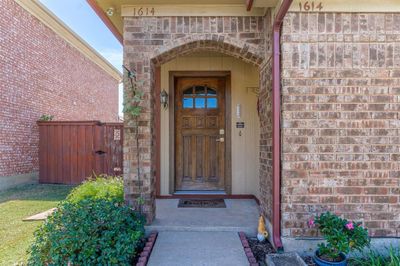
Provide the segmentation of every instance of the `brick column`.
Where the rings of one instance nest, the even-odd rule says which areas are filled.
[[[152,148],[153,136],[154,104],[153,96],[151,92],[151,78],[152,74],[149,67],[150,63],[149,59],[144,56],[130,57],[131,60],[126,60],[125,63],[130,69],[136,69],[139,87],[144,93],[144,99],[142,103],[142,112],[137,121],[125,113],[124,119],[125,121],[124,142],[124,172],[125,194],[125,199],[129,205],[141,208],[146,217],[148,223],[152,222],[155,216],[155,185],[154,187],[155,177],[154,173],[155,167],[155,155]],[[136,130],[138,130],[139,154],[139,166],[137,155]],[[144,198],[144,204],[140,207],[137,203],[139,197]],[[124,84],[125,88],[125,93],[129,93],[127,88],[128,84]],[[138,174],[138,166],[140,170],[140,177]]]
[[[260,168],[259,173],[260,183],[260,206],[262,215],[270,221],[272,218],[272,208],[273,204],[272,199],[272,122],[272,56],[272,27],[271,10],[268,10],[264,18],[264,30],[265,48],[263,51],[265,55],[265,61],[260,68],[260,83],[259,106],[260,132]]]

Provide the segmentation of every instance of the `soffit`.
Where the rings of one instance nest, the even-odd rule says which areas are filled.
[[[102,18],[105,22],[112,30],[119,40],[122,41],[123,27],[123,15],[127,16],[132,14],[133,10],[142,7],[160,7],[158,16],[164,14],[174,16],[196,16],[206,15],[215,16],[215,14],[222,16],[231,14],[237,16],[259,15],[267,8],[271,7],[273,14],[281,4],[283,0],[253,0],[252,9],[250,12],[246,11],[246,3],[252,0],[87,0],[98,12],[102,13]],[[294,0],[288,12],[307,12],[311,13],[326,12],[346,12],[344,13],[355,12],[373,13],[382,12],[400,12],[400,0],[366,0],[360,1],[338,0],[320,0],[316,1],[298,0]],[[104,15],[111,6],[116,12],[111,16]],[[185,6],[187,11],[185,13]]]
[[[252,15],[256,16],[263,15],[267,7],[275,7],[280,0],[253,0],[252,9],[251,11],[246,11],[246,0],[88,0],[94,9],[98,9],[97,12],[101,11],[103,14],[103,20],[109,20],[122,37],[123,31],[123,16],[128,16],[133,15],[134,9],[138,11],[138,8],[155,8],[154,16],[199,16],[203,15],[208,16],[227,16],[231,15],[236,16],[248,16]],[[114,11],[112,16],[105,15],[111,7]],[[154,14],[148,14],[152,16]]]

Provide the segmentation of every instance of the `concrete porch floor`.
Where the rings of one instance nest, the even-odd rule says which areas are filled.
[[[156,199],[156,218],[151,225],[145,227],[147,232],[155,230],[159,232],[168,231],[181,231],[204,232],[238,232],[243,231],[249,236],[256,236],[259,213],[259,208],[256,202],[251,199],[225,199],[226,208],[177,208],[179,199]]]

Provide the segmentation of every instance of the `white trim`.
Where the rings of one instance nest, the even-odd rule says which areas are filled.
[[[250,11],[246,11],[246,7],[243,5],[175,5],[163,5],[157,4],[151,5],[148,4],[144,5],[121,5],[121,17],[136,16],[158,17],[171,16],[263,16],[265,12],[265,8],[261,7],[253,7]],[[138,15],[138,9],[144,10],[143,15]],[[146,12],[146,10],[152,10],[154,7],[154,13]]]
[[[315,6],[321,3],[323,7],[320,11],[315,9],[314,12],[331,12],[350,13],[348,12],[360,13],[364,12],[367,13],[371,13],[400,12],[400,0],[365,0],[361,1],[341,0],[318,0],[314,1],[300,0],[294,0],[288,12],[300,12],[300,2],[304,5],[307,1],[309,6],[313,1]]]

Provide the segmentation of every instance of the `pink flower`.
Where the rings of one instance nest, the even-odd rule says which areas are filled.
[[[308,226],[311,228],[315,227],[315,222],[313,218],[308,221]]]
[[[348,230],[353,230],[354,228],[354,224],[352,222],[348,222],[345,226]]]

